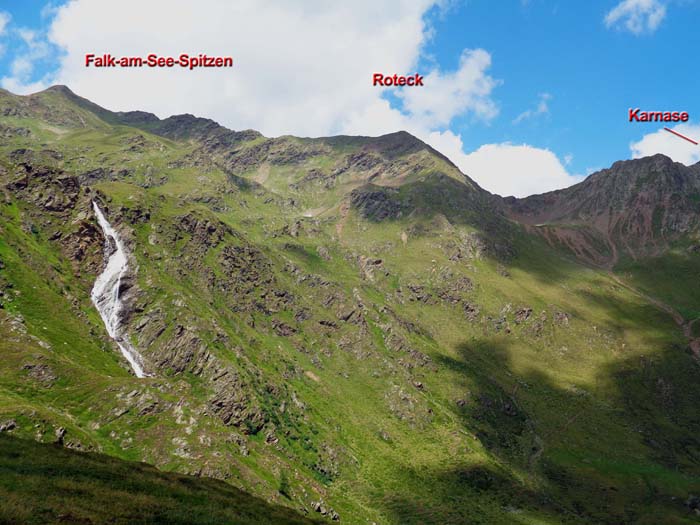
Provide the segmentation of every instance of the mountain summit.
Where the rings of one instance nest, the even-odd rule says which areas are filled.
[[[696,235],[700,226],[700,164],[688,167],[660,154],[645,158],[617,162],[610,168],[593,174],[582,182],[569,188],[517,200],[511,199],[506,201],[509,216],[528,225],[535,225],[546,235],[585,245],[591,260],[602,261],[607,259],[608,264],[615,265],[621,253],[634,258],[663,252],[674,242],[688,235]]]

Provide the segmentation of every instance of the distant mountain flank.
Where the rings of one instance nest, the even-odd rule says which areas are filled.
[[[567,245],[583,258],[597,263],[616,264],[621,251],[632,258],[661,253],[682,236],[697,235],[700,225],[700,163],[689,167],[673,161],[664,155],[658,154],[647,158],[616,162],[612,167],[593,174],[572,187],[522,199],[505,199],[507,212],[511,218],[534,228],[547,238]]]

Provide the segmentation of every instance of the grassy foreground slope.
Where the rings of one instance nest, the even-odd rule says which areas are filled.
[[[63,428],[65,446],[153,464],[162,470],[216,477],[263,499],[348,523],[695,523],[696,517],[686,501],[700,490],[700,382],[686,338],[669,314],[602,270],[589,268],[553,249],[498,213],[497,202],[428,147],[404,133],[377,138],[267,139],[252,132],[229,132],[187,117],[157,122],[143,116],[102,113],[56,88],[27,98],[0,93],[6,142],[0,143],[0,301],[0,425],[13,420],[12,434],[51,443]],[[131,375],[107,336],[88,295],[102,264],[103,240],[90,209],[95,199],[127,241],[134,270],[125,283],[129,333],[156,376],[141,381]],[[57,463],[74,456],[55,455]],[[12,468],[22,470],[22,455]]]
[[[6,524],[95,523],[131,524],[144,523],[181,524],[310,524],[314,522],[287,508],[271,505],[221,481],[163,472],[143,463],[126,462],[102,454],[73,452],[58,445],[43,444],[0,435],[0,523]]]

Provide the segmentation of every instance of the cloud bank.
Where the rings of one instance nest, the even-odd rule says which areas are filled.
[[[303,3],[278,0],[200,0],[196,6],[183,0],[126,0],[117,3],[105,0],[74,0],[47,13],[50,24],[42,40],[37,33],[27,33],[22,53],[15,55],[11,75],[2,79],[3,87],[19,93],[33,92],[55,83],[66,84],[78,94],[114,110],[144,109],[162,117],[187,112],[213,119],[233,129],[255,128],[269,136],[287,135],[318,136],[337,134],[375,135],[406,129],[450,157],[460,168],[491,192],[520,195],[563,187],[576,181],[553,152],[528,145],[493,144],[465,153],[461,137],[449,128],[456,117],[488,121],[498,118],[499,110],[494,94],[501,82],[489,73],[492,57],[485,49],[464,49],[454,71],[433,66],[417,72],[425,75],[425,87],[394,90],[371,85],[372,73],[409,74],[416,72],[425,46],[433,34],[425,13],[450,3],[443,0],[359,0],[351,3],[310,0]],[[199,54],[234,56],[234,68],[186,71],[179,68],[85,68],[85,53],[131,56]],[[44,78],[34,79],[34,61],[45,59],[46,50],[55,50],[56,67]],[[544,97],[533,114],[549,111]]]

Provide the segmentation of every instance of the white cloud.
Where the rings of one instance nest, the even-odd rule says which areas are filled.
[[[512,195],[518,197],[549,191],[569,186],[582,180],[582,176],[569,174],[559,159],[552,151],[525,144],[518,145],[509,143],[487,144],[468,154],[464,153],[461,138],[449,131],[442,133],[432,133],[427,140],[431,145],[448,156],[461,170],[483,187],[494,193],[504,196]]]
[[[2,11],[0,11],[0,36],[1,36],[5,35],[9,23],[11,19],[11,15],[9,13]]]
[[[39,33],[33,30],[25,28],[19,28],[16,32],[17,34],[23,42],[26,48],[26,58],[32,61],[47,57],[50,53],[50,47],[48,43]]]
[[[59,8],[50,32],[50,39],[66,51],[55,81],[67,84],[79,94],[111,108],[126,110],[137,106],[164,116],[176,113],[189,112],[214,119],[234,129],[255,128],[271,136],[289,133],[301,135],[320,135],[342,132],[347,116],[380,100],[382,89],[371,85],[373,72],[406,74],[414,72],[427,29],[423,16],[434,0],[377,2],[373,0],[361,0],[351,3],[314,0],[310,2],[201,0],[195,9],[190,2],[127,0],[117,3],[100,0],[78,0]],[[84,66],[85,54],[104,52],[120,55],[143,56],[150,52],[174,57],[182,53],[233,56],[233,69],[205,69],[195,70],[143,68],[101,70]]]
[[[482,49],[464,50],[461,56],[459,67],[455,72],[432,71],[426,76],[424,88],[406,88],[399,93],[404,109],[422,124],[430,128],[448,125],[455,116],[470,112],[481,118],[488,120],[496,116],[498,112],[496,105],[490,97],[492,91],[499,83],[486,73],[491,64],[491,55]]]
[[[450,0],[358,0],[352,3],[311,0],[303,3],[278,0],[200,0],[195,8],[186,0],[127,0],[117,3],[105,0],[74,0],[47,13],[51,18],[47,42],[34,33],[23,34],[27,52],[16,58],[15,74],[2,80],[3,87],[19,93],[40,90],[48,82],[66,84],[77,93],[112,110],[146,109],[162,117],[187,112],[213,119],[233,129],[254,128],[269,136],[281,135],[320,136],[340,133],[374,135],[405,129],[440,150],[488,190],[508,194],[543,191],[568,184],[571,178],[553,153],[525,145],[500,144],[485,146],[470,155],[464,152],[461,137],[448,129],[453,118],[469,116],[486,121],[496,118],[499,110],[492,93],[500,82],[489,75],[491,55],[483,49],[465,49],[454,72],[433,66],[417,71],[424,47],[433,33],[424,16],[431,7],[449,8]],[[85,68],[86,53],[111,53],[116,56],[144,56],[149,53],[175,57],[182,53],[233,56],[233,69],[129,68]],[[372,86],[373,73],[408,74],[416,72],[425,75],[425,86],[400,90]],[[41,43],[62,50],[55,55],[58,65],[50,78],[34,79],[36,69],[26,65],[40,59]],[[546,112],[548,96],[542,98],[537,110]],[[383,97],[393,93],[395,105]]]
[[[49,19],[53,17],[58,11],[59,5],[53,2],[49,2],[41,9],[40,14],[41,19]]]
[[[525,120],[537,117],[543,115],[549,114],[549,110],[548,101],[552,98],[551,94],[547,93],[543,93],[539,95],[539,99],[537,105],[534,109],[527,110],[520,114],[513,120],[513,124],[517,124]]]
[[[3,77],[1,80],[1,84],[3,88],[13,93],[20,94],[29,94],[44,90],[50,85],[44,78],[33,82],[28,82],[22,81],[14,77]]]
[[[645,135],[642,139],[629,145],[634,159],[652,155],[659,153],[666,155],[675,161],[688,165],[694,164],[700,161],[700,146],[695,145],[662,129],[656,132]],[[700,125],[696,124],[681,124],[672,129],[700,143]]]
[[[25,28],[19,28],[13,31],[22,42],[22,51],[15,56],[10,65],[11,76],[0,79],[0,83],[4,88],[19,94],[28,94],[45,88],[49,85],[46,78],[36,81],[31,81],[35,66],[36,61],[45,59],[49,56],[51,51],[49,43],[38,32]]]
[[[7,29],[8,24],[9,26],[10,21],[12,18],[8,12],[4,11],[0,11],[0,36],[2,36],[6,33]]]
[[[11,15],[8,13],[0,10],[0,38],[5,36],[7,33],[7,28],[11,19]],[[7,46],[5,42],[0,42],[0,59],[4,56]]]
[[[646,32],[650,33],[655,31],[659,26],[665,17],[666,13],[666,7],[663,1],[657,0],[623,0],[619,4],[606,14],[604,19],[605,25],[609,28],[613,27],[627,30],[634,34],[639,35]]]
[[[11,65],[11,71],[13,76],[23,78],[27,77],[31,72],[33,68],[33,64],[29,58],[25,56],[20,56],[13,61]]]
[[[523,197],[569,186],[581,181],[582,177],[569,174],[555,154],[550,150],[533,147],[526,144],[518,145],[504,143],[485,145],[460,160],[460,168],[483,186],[490,188],[492,192],[505,196],[511,195]]]

